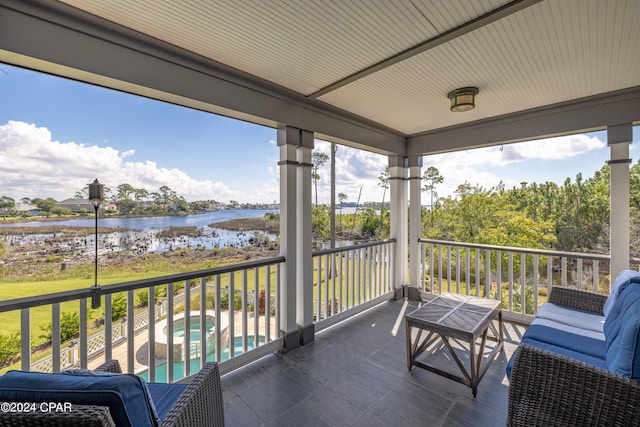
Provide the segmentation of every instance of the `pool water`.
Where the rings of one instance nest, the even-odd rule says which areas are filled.
[[[190,323],[190,342],[200,341],[200,326],[199,319],[195,319],[197,320]],[[184,322],[180,321],[174,323],[174,328],[173,332],[174,340],[182,341],[185,335]],[[206,330],[210,331],[215,328],[215,320],[207,318],[206,325]]]
[[[160,364],[156,365],[155,376],[154,382],[161,383],[167,383],[167,362],[163,362]],[[174,381],[184,378],[184,362],[175,362],[173,369]],[[243,353],[243,339],[240,337],[234,339],[234,355],[238,355]],[[193,374],[197,372],[200,368],[200,358],[195,358],[190,360],[190,373]],[[229,349],[226,344],[221,351],[221,361],[229,360]],[[250,350],[254,348],[254,337],[247,337],[247,349]],[[138,374],[138,375],[148,381],[148,369]],[[215,350],[212,354],[207,355],[207,361],[215,361]],[[259,345],[265,344],[265,337],[259,337]]]

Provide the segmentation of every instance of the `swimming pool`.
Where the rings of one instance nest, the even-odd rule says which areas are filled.
[[[216,319],[216,313],[210,309],[205,312],[205,332],[201,331],[201,324],[200,326],[201,314],[198,310],[188,313],[178,313],[174,318],[171,325],[168,324],[168,319],[164,319],[158,322],[155,327],[155,353],[158,358],[167,359],[170,351],[173,353],[173,360],[178,361],[199,357],[200,349],[201,334],[204,333],[206,342],[206,353],[211,354],[215,352],[215,347],[213,338],[218,327],[223,342],[228,340],[229,335],[228,326],[228,317],[226,313],[220,313],[220,319]],[[172,343],[171,348],[169,345],[169,326],[172,326]],[[185,328],[185,319],[188,315],[189,321],[188,336]],[[188,340],[185,348],[185,338],[188,338]]]
[[[154,382],[163,383],[167,383],[167,365],[166,361],[156,365],[155,378]],[[180,361],[181,362],[174,362],[173,367],[174,381],[184,378],[184,362]],[[239,337],[234,339],[234,355],[238,355],[243,353],[243,339]],[[200,358],[194,358],[190,360],[190,373],[193,374],[197,372],[200,368]],[[226,344],[221,351],[221,361],[229,360],[229,348]],[[254,348],[254,337],[247,337],[247,350],[250,350]],[[148,370],[145,370],[137,374],[148,381]],[[215,354],[208,354],[206,361],[215,361]],[[259,338],[259,346],[266,342],[265,337],[261,336]]]

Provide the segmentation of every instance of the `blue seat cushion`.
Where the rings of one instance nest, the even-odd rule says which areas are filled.
[[[578,360],[583,362],[603,369],[607,369],[607,365],[604,359],[596,357],[572,350],[567,348],[556,346],[547,342],[539,341],[529,338],[525,335],[523,338],[522,343],[545,350],[574,359]],[[516,350],[507,364],[506,369],[507,377],[510,377],[511,371],[518,351]]]
[[[0,401],[47,402],[51,401],[60,402],[69,402],[73,404],[107,406],[115,423],[118,427],[158,427],[159,421],[149,397],[144,380],[138,376],[127,374],[119,374],[80,370],[71,372],[57,373],[50,373],[15,371],[10,371],[0,377]]]
[[[605,360],[607,351],[604,340],[595,339],[584,335],[580,335],[565,331],[561,329],[533,324],[526,329],[523,341],[532,340],[538,342],[543,342],[559,348],[564,348],[582,354]]]
[[[169,384],[155,383],[149,382],[147,385],[151,398],[155,405],[158,416],[160,421],[164,420],[167,414],[187,387],[187,384]]]

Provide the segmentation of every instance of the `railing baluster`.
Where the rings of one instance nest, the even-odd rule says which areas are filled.
[[[594,292],[599,292],[600,290],[599,269],[599,263],[596,259],[592,261],[593,265],[593,276],[592,278],[593,282],[593,286]]]
[[[460,260],[460,251],[462,249],[458,246],[456,248],[456,282],[455,280],[456,286],[456,293],[460,294],[460,277],[461,273]]]
[[[200,282],[200,305],[199,328],[200,332],[199,349],[200,369],[206,364],[207,349],[208,349],[207,345],[209,341],[208,332],[206,325],[206,318],[207,302],[206,298],[207,290],[207,277],[201,277]],[[192,358],[189,355],[189,364]],[[191,332],[185,330],[185,334]],[[255,308],[255,301],[254,306]]]
[[[547,292],[550,293],[553,286],[553,258],[550,254],[547,258]]]
[[[147,303],[148,319],[148,358],[149,362],[148,369],[148,376],[150,382],[155,382],[156,380],[155,345],[152,345],[156,342],[155,335],[155,288],[152,286],[147,289],[147,297],[148,305]]]
[[[126,371],[131,374],[135,372],[135,365],[134,367],[135,359],[135,327],[134,304],[134,290],[127,291],[127,369]]]
[[[105,341],[105,361],[110,361],[113,357],[112,350],[113,340],[112,333],[113,335],[112,316],[112,294],[106,294],[104,299],[105,303],[104,313]]]
[[[475,294],[476,296],[480,296],[480,275],[481,277],[480,271],[481,259],[480,261],[481,256],[481,252],[478,248],[475,251]]]
[[[61,365],[60,360],[61,338],[60,315],[60,304],[55,302],[52,306],[52,339],[51,343],[52,347],[52,369],[54,373],[60,372]]]
[[[539,271],[538,273],[539,265],[539,258],[538,254],[534,254],[533,259],[533,265],[534,263],[533,271],[533,284],[534,312],[533,314],[537,313],[538,307],[538,301],[539,279]]]
[[[221,278],[219,273],[215,277],[215,286],[214,290],[215,296],[214,308],[215,312],[214,340],[215,346],[215,361],[220,362],[222,361],[222,340],[221,319],[222,321],[221,312]]]
[[[271,266],[267,264],[266,269],[265,297],[265,342],[271,342],[271,280]]]
[[[568,257],[564,256],[561,259],[561,283],[563,287],[567,287],[567,258]]]
[[[491,262],[490,251],[489,249],[485,249],[485,297],[490,299],[491,277]]]
[[[521,275],[520,291],[521,299],[521,313],[526,315],[526,301],[527,303],[526,294],[526,253],[521,253],[520,271]]]
[[[497,249],[496,254],[496,295],[498,300],[502,302],[502,251]]]
[[[259,269],[257,266],[254,270],[254,348],[257,347],[259,340],[259,331],[260,309],[260,302],[259,293],[260,295],[259,286]]]
[[[443,245],[438,245],[438,284],[437,293],[440,294],[443,292],[443,271],[442,273],[443,267]],[[434,285],[434,291],[436,290]]]
[[[233,358],[235,355],[235,289],[234,285],[235,279],[235,272],[229,273],[229,285],[228,289],[229,301],[229,358]],[[275,303],[279,304],[279,300],[277,298]]]
[[[429,270],[430,288],[429,292],[433,294],[435,289],[435,282],[436,280],[434,272],[435,264],[435,256],[434,252],[435,250],[435,246],[434,244],[430,244],[430,252],[429,250],[430,257]]]
[[[247,352],[248,346],[248,277],[247,270],[243,270],[242,281],[242,299],[243,303],[242,318],[242,343],[243,353]]]
[[[577,261],[577,266],[576,270],[577,276],[576,280],[578,289],[582,289],[584,288],[583,283],[583,276],[582,272],[583,262],[582,258],[578,258]]]
[[[31,338],[30,315],[30,308],[24,308],[20,310],[20,334],[21,332],[20,338],[21,342],[20,346],[21,350],[21,370],[29,371],[31,367]]]
[[[79,301],[80,324],[79,331],[79,346],[78,350],[79,354],[80,366],[81,369],[87,369],[88,363],[88,320],[87,299],[82,297]]]
[[[329,263],[329,259],[328,254],[322,257],[324,261],[324,279],[323,283],[324,307],[324,318],[326,318],[330,315],[329,312],[329,278],[331,274]]]
[[[167,283],[167,357],[167,383],[173,383],[174,381],[174,340],[174,330],[173,326],[174,318],[174,282]]]
[[[191,316],[186,314],[190,313],[191,289],[191,281],[186,279],[184,287],[184,311],[185,315],[183,318],[183,324],[184,330],[182,351],[182,355],[184,378],[190,375],[190,360],[191,345],[189,332],[191,327],[190,324]]]
[[[513,287],[514,283],[513,276],[514,278],[513,271],[513,254],[510,250],[508,253],[508,272],[509,294],[509,311],[513,311]]]

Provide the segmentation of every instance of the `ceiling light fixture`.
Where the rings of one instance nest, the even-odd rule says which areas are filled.
[[[463,87],[449,92],[448,97],[451,101],[450,110],[453,112],[460,112],[472,110],[475,106],[475,95],[477,95],[480,90],[476,87]]]

